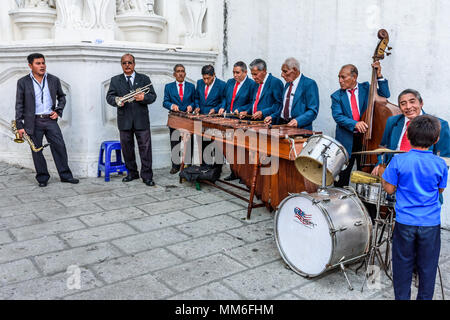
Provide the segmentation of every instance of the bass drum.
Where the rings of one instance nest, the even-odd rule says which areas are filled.
[[[281,202],[275,216],[275,237],[278,249],[285,262],[297,273],[306,277],[315,277],[334,267],[351,260],[357,260],[368,252],[371,240],[372,228],[371,220],[366,208],[354,192],[346,189],[336,188],[326,188],[328,195],[322,194],[318,192],[310,194],[305,193],[290,195]]]

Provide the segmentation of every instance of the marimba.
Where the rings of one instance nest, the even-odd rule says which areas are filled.
[[[291,193],[299,193],[303,191],[316,192],[318,187],[304,178],[297,170],[294,163],[295,157],[302,149],[304,144],[309,136],[321,133],[302,129],[289,127],[285,125],[268,125],[260,121],[243,120],[236,118],[227,118],[216,115],[198,115],[181,112],[169,112],[167,125],[172,128],[183,130],[187,133],[209,138],[216,141],[216,146],[220,145],[228,161],[231,162],[229,150],[233,149],[233,162],[231,166],[236,176],[240,178],[249,189],[246,189],[219,179],[220,183],[249,192],[250,194],[248,199],[216,184],[206,181],[202,181],[220,189],[248,202],[247,219],[250,218],[252,208],[265,206],[271,211],[276,209],[279,203]],[[253,202],[255,195],[263,204],[257,204]],[[181,165],[181,171],[184,166],[184,154]],[[188,142],[183,137],[183,143]]]

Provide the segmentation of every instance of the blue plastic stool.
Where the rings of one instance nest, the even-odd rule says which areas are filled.
[[[119,141],[105,141],[102,142],[99,154],[98,167],[98,177],[101,177],[101,172],[104,171],[105,173],[105,182],[110,181],[110,173],[118,172],[121,176],[123,172],[128,172],[128,171],[125,165],[122,161],[121,154],[121,146]],[[114,149],[116,153],[116,161],[111,163],[111,156]],[[104,156],[104,162],[103,159],[103,154]]]

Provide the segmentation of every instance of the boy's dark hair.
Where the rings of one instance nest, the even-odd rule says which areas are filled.
[[[38,59],[43,58],[45,62],[45,58],[43,54],[39,53],[33,53],[29,55],[28,54],[27,60],[29,64],[32,64],[35,59]]]
[[[202,67],[201,74],[203,75],[207,75],[214,76],[215,72],[214,67],[211,65],[206,65]]]
[[[428,148],[434,144],[437,140],[440,134],[441,125],[439,120],[435,117],[430,115],[422,115],[418,116],[412,120],[407,129],[407,136],[412,146],[420,147],[424,148]]]

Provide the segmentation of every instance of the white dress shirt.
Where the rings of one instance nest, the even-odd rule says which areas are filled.
[[[40,84],[30,71],[30,76],[32,80],[35,96],[35,106],[36,104],[35,114],[38,115],[48,114],[52,113],[52,108],[53,102],[50,93],[48,85],[47,76],[46,72]]]
[[[216,80],[216,77],[214,77],[214,79],[212,83],[209,87],[207,92],[206,97],[206,99],[209,95]],[[205,91],[207,86],[205,83]]]
[[[133,86],[134,84],[135,78],[135,74],[137,73],[133,72],[130,78],[131,85]],[[127,76],[128,77],[124,72],[125,80],[128,81],[128,80]]]
[[[353,88],[356,89],[354,92],[356,99],[356,104],[357,102],[358,111],[361,118],[361,112],[359,104],[359,84],[358,84]],[[352,111],[351,104],[351,94],[350,89],[347,89],[346,92],[349,100],[349,104]]]

